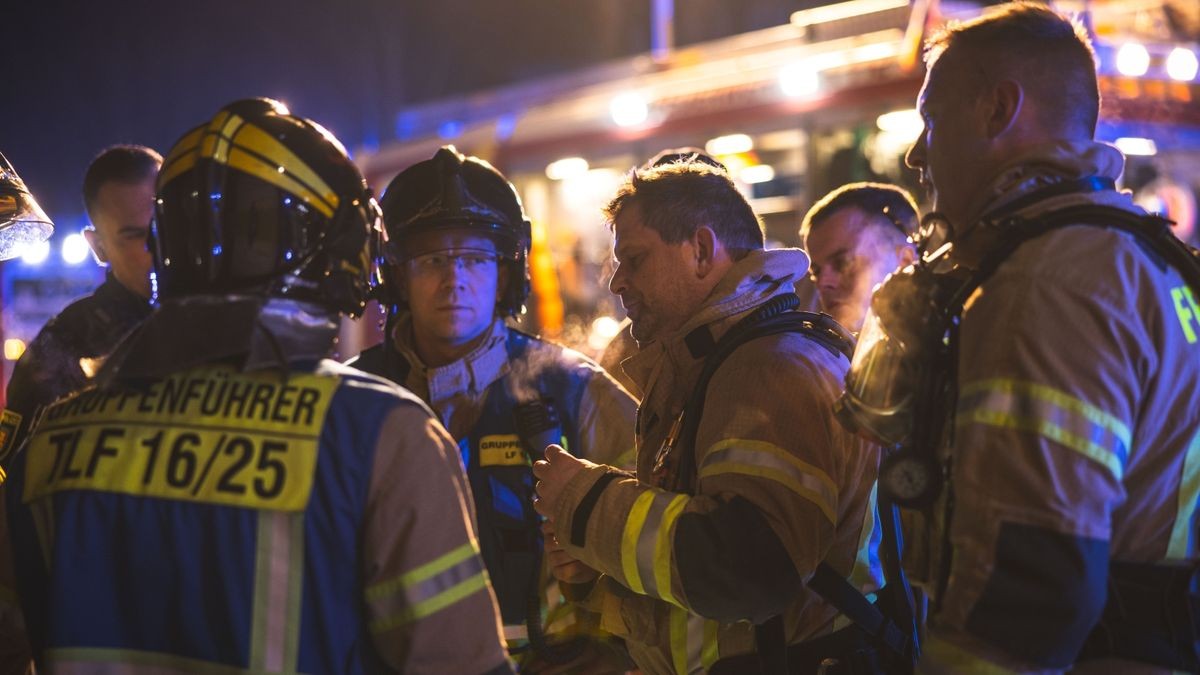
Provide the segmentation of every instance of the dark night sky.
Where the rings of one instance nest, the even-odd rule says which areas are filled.
[[[88,161],[101,147],[118,142],[143,143],[164,153],[184,131],[207,119],[223,104],[241,97],[264,95],[283,99],[295,113],[321,121],[352,148],[388,142],[393,136],[394,115],[405,105],[546,74],[557,73],[649,50],[649,0],[341,0],[255,0],[62,2],[58,0],[14,0],[5,8],[5,45],[0,47],[5,82],[0,107],[0,147],[53,218],[67,220],[83,210],[78,190]],[[786,22],[791,11],[820,2],[788,0],[679,0],[676,12],[676,39],[681,45]]]

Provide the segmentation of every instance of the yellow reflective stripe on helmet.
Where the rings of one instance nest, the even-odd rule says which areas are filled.
[[[252,123],[239,128],[233,139],[233,147],[229,154],[229,165],[247,172],[296,195],[328,217],[332,216],[341,201],[335,191],[303,161],[277,139]]]
[[[720,441],[712,446],[707,453],[700,468],[699,477],[703,479],[723,474],[740,474],[769,479],[783,485],[799,496],[817,506],[831,523],[836,522],[835,506],[838,499],[838,488],[824,471],[802,460],[778,446],[767,442],[735,438]]]
[[[200,141],[199,156],[224,164],[228,163],[231,140],[240,127],[246,123],[244,119],[227,111],[220,111],[208,125],[207,132]]]
[[[165,159],[158,176],[157,184],[160,188],[176,177],[192,168],[195,164],[197,159],[196,151],[199,145],[201,137],[206,133],[206,126],[200,126],[188,133],[178,142]]]
[[[718,622],[690,613],[678,607],[672,607],[670,611],[669,628],[672,666],[677,675],[698,675],[706,672],[719,659],[718,644]]]
[[[372,631],[378,633],[421,619],[445,608],[486,588],[487,576],[476,543],[471,541],[431,561],[391,579],[368,587],[365,592]]]
[[[1127,425],[1112,415],[1088,403],[1052,387],[1031,382],[1000,378],[976,382],[962,388],[957,415],[957,426],[979,424],[1033,433],[1064,446],[1106,467],[1118,481],[1122,478],[1132,436]]]
[[[648,488],[637,497],[627,519],[622,535],[621,556],[622,570],[626,578],[626,585],[637,593],[663,599],[676,605],[680,604],[671,591],[671,558],[673,526],[685,507],[688,499],[686,495],[676,494]]]
[[[1200,428],[1192,437],[1186,454],[1178,491],[1176,516],[1172,529],[1166,559],[1171,560],[1183,560],[1193,558],[1196,546],[1192,538],[1193,524],[1200,498]]]
[[[931,636],[922,647],[918,672],[925,674],[949,674],[970,673],[974,675],[1016,675],[1017,671],[1008,669],[976,656],[957,646],[936,636]]]

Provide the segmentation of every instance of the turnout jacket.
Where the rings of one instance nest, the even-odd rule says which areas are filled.
[[[103,357],[107,356],[126,334],[151,313],[151,307],[148,301],[125,288],[112,274],[108,273],[104,282],[92,294],[72,303],[45,325],[16,364],[6,392],[6,406],[0,421],[0,463],[19,446],[27,435],[41,409],[63,396],[78,391],[87,385]]]
[[[484,559],[499,598],[507,636],[517,643],[525,637],[525,617],[529,602],[529,585],[536,573],[544,583],[551,631],[567,627],[577,621],[544,567],[534,570],[533,563],[542,547],[537,514],[533,511],[531,462],[520,443],[514,419],[514,406],[536,398],[552,398],[561,420],[561,437],[554,439],[570,451],[593,461],[629,466],[632,461],[636,403],[630,394],[602,369],[581,354],[509,328],[501,318],[496,320],[479,346],[463,358],[445,366],[429,368],[422,363],[411,343],[411,315],[401,315],[394,324],[393,339],[366,350],[349,364],[391,379],[409,388],[431,406],[457,442],[474,497]],[[543,448],[535,449],[539,459]]]
[[[803,584],[823,560],[865,592],[882,585],[874,501],[878,451],[842,429],[831,412],[849,361],[802,335],[790,333],[760,338],[735,349],[710,381],[694,448],[696,475],[685,478],[685,491],[676,494],[653,486],[656,455],[700,376],[705,351],[740,319],[774,296],[793,292],[793,280],[806,272],[807,257],[798,250],[755,251],[734,265],[695,316],[677,333],[649,344],[623,365],[644,395],[638,412],[636,480],[602,465],[582,471],[565,486],[553,519],[558,540],[570,554],[604,574],[585,602],[601,613],[602,627],[622,637],[640,668],[649,675],[703,672],[720,658],[754,651],[754,623],[782,613],[786,639],[791,643],[825,635],[850,623]]]
[[[969,299],[962,314],[953,435],[943,452],[951,458],[950,509],[943,503],[932,508],[928,553],[913,571],[918,578],[949,581],[932,618],[920,670],[928,672],[1054,671],[1070,667],[1105,605],[1109,560],[1134,562],[1193,561],[1197,558],[1197,500],[1200,495],[1200,312],[1196,296],[1177,272],[1133,236],[1113,229],[1080,225],[1058,229],[1023,243]],[[993,212],[1051,185],[1088,176],[1115,178],[1122,172],[1123,157],[1105,144],[1064,142],[1035,149],[1000,173],[978,213]],[[1102,204],[1141,214],[1127,193],[1105,190],[1051,197],[1020,207],[1019,214],[1032,216],[1081,203]],[[946,536],[953,554],[946,560],[937,555]],[[971,230],[960,237],[969,247]]]
[[[121,381],[104,389],[90,389],[50,406],[25,449],[14,457],[5,491],[19,593],[38,669],[58,673],[368,673],[372,672],[453,673],[510,672],[502,645],[496,605],[478,552],[469,499],[452,440],[423,403],[395,385],[325,359],[307,366],[239,372],[228,366],[203,364],[148,381]]]

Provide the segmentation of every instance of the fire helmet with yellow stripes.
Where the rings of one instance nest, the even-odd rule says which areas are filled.
[[[454,146],[442,146],[432,158],[408,167],[390,182],[381,200],[387,242],[383,248],[383,265],[399,265],[419,251],[406,250],[406,246],[415,236],[438,230],[463,230],[486,236],[495,242],[502,263],[509,266],[507,287],[502,290],[496,308],[504,314],[515,315],[522,311],[530,288],[528,263],[531,227],[516,189],[501,173],[485,160],[458,152]],[[402,307],[404,302],[389,275],[384,274],[382,301],[394,307]]]
[[[167,154],[158,177],[155,217],[151,230],[155,301],[195,295],[252,294],[311,302],[351,316],[361,315],[372,286],[370,248],[373,236],[381,236],[379,210],[363,178],[339,141],[318,123],[292,115],[283,104],[268,98],[240,100],[221,109],[211,120],[186,133]]]

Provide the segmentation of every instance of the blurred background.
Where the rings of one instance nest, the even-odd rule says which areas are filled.
[[[396,173],[448,143],[493,162],[516,184],[534,223],[533,296],[522,322],[527,329],[594,355],[616,331],[623,312],[606,287],[612,247],[600,210],[628,170],[666,147],[699,146],[724,161],[763,219],[772,246],[798,245],[797,229],[807,208],[829,190],[850,181],[881,180],[916,190],[915,176],[903,167],[902,155],[922,127],[913,105],[923,76],[920,40],[943,21],[978,16],[989,4],[927,0],[855,0],[839,3],[775,0],[348,0],[267,0],[182,3],[115,0],[106,3],[20,2],[5,7],[4,81],[0,113],[0,147],[58,226],[52,240],[0,265],[0,338],[4,378],[44,322],[104,279],[79,232],[87,225],[80,191],[84,171],[93,155],[113,143],[141,143],[165,153],[182,133],[238,97],[271,96],[323,124],[344,142],[378,194]],[[1095,35],[1103,100],[1100,139],[1118,145],[1130,159],[1122,182],[1144,206],[1174,219],[1178,236],[1197,243],[1197,195],[1200,190],[1200,4],[1194,0],[1065,0],[1053,6],[1080,15]],[[379,340],[380,313],[373,310],[343,328],[339,357],[348,357]]]

